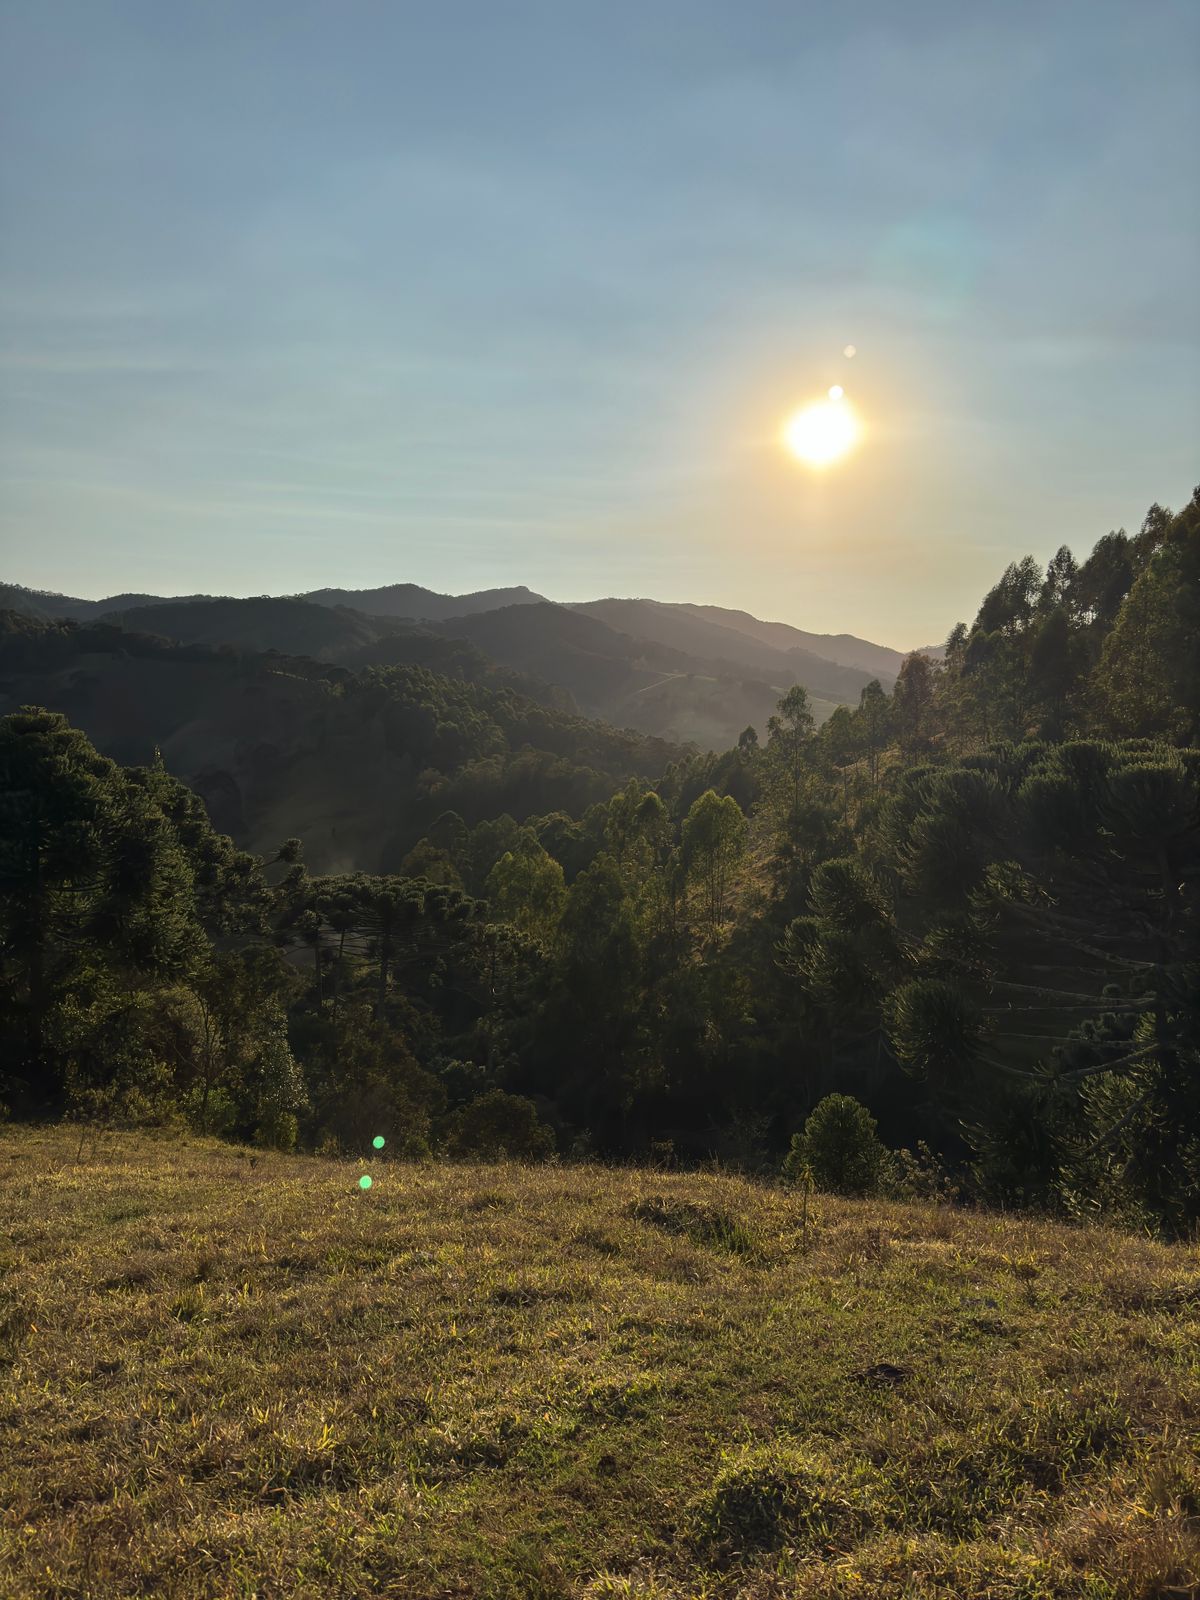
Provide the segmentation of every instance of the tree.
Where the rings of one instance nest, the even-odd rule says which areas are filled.
[[[877,1189],[887,1151],[878,1137],[876,1121],[868,1109],[852,1096],[834,1093],[824,1097],[807,1118],[803,1131],[793,1135],[791,1146],[783,1167],[784,1176],[795,1182],[808,1174],[818,1190],[845,1195],[868,1195]]]
[[[1078,572],[1078,564],[1068,546],[1062,545],[1048,563],[1038,602],[1038,610],[1044,613],[1053,611],[1063,607],[1071,608]]]
[[[806,688],[799,683],[791,687],[778,703],[777,712],[768,722],[768,752],[778,772],[785,778],[789,795],[789,806],[794,807],[798,801],[807,744],[813,733],[815,722]]]
[[[880,1006],[902,963],[904,950],[881,890],[859,858],[845,857],[820,863],[810,877],[807,915],[792,919],[776,949],[777,964],[793,986],[801,1007],[803,1034],[825,1057],[812,1065],[823,1075],[817,1081],[829,1081],[846,1059],[861,1058],[865,1049],[874,1057],[874,1071],[884,1065],[884,1042],[880,1029]]]
[[[1200,1033],[1194,1001],[1196,885],[1200,878],[1198,766],[1174,751],[1078,742],[995,751],[976,762],[993,770],[951,770],[895,798],[897,836],[890,848],[907,860],[903,881],[913,897],[905,915],[931,928],[916,955],[917,976],[900,981],[885,1006],[894,1054],[944,1099],[972,1109],[978,1121],[971,1138],[997,1173],[996,1151],[1007,1148],[998,1198],[1052,1189],[1062,1173],[1074,1187],[1101,1157],[1123,1191],[1172,1228],[1186,1227],[1200,1212]],[[1039,1164],[1030,1188],[1013,1166],[1018,1147]],[[946,937],[932,937],[941,916]]]
[[[1008,566],[999,582],[985,597],[979,609],[974,630],[984,634],[999,632],[1007,635],[1021,632],[1028,624],[1034,613],[1036,599],[1043,586],[1043,574],[1032,556],[1026,556],[1019,562]]]
[[[1079,665],[1075,643],[1065,607],[1060,605],[1045,613],[1033,627],[1028,670],[1035,698],[1042,711],[1042,733],[1051,738],[1061,738],[1065,730],[1070,696],[1079,675]]]
[[[1187,508],[1165,528],[1157,521],[1152,529],[1156,542],[1148,545],[1144,564],[1108,634],[1092,682],[1092,696],[1104,726],[1118,735],[1159,734],[1181,742],[1193,742],[1200,731],[1200,488]]]
[[[725,920],[730,876],[744,850],[747,831],[746,821],[736,801],[730,796],[720,797],[710,788],[696,800],[684,821],[682,833],[682,859],[690,878],[700,889],[710,938],[716,936]]]
[[[492,868],[484,888],[493,915],[511,923],[527,936],[545,941],[553,935],[566,900],[566,890],[562,868],[531,835],[518,852],[507,851]]]
[[[286,1114],[300,1110],[305,1100],[302,1077],[291,1080],[278,1041],[286,1045],[286,1014],[301,982],[279,951],[265,945],[238,951],[209,950],[186,984],[166,998],[179,1029],[172,1051],[178,1101],[200,1133],[237,1131],[246,1135]],[[260,1066],[265,1063],[269,1084],[256,1082]]]
[[[959,1088],[979,1054],[981,1020],[971,999],[951,982],[928,977],[907,983],[894,990],[888,1002],[888,1020],[891,1045],[898,1059],[914,1073],[940,1088]]]
[[[284,1027],[280,1025],[270,1031],[263,1040],[254,1064],[255,1090],[256,1137],[258,1142],[276,1148],[288,1150],[295,1148],[298,1129],[297,1115],[308,1103],[302,1074],[292,1054]]]
[[[392,1154],[420,1157],[429,1154],[432,1119],[445,1102],[435,1077],[422,1067],[403,1031],[376,1017],[365,993],[347,997],[335,1018],[328,1014],[302,1028],[311,1112],[309,1128],[346,1150],[363,1150],[374,1136],[382,1133]]]
[[[611,1135],[623,1112],[625,1084],[640,1035],[642,1000],[642,951],[634,904],[614,859],[602,851],[571,885],[559,927],[559,957],[548,975],[543,1023],[538,1033],[534,1085],[552,1093],[569,1115],[605,1136]]]
[[[670,819],[661,797],[634,778],[608,802],[604,822],[604,837],[606,850],[632,879],[637,880],[661,864],[670,845]]]
[[[430,967],[469,937],[477,914],[474,902],[456,889],[403,877],[356,874],[341,879],[319,880],[320,889],[335,897],[343,930],[374,963],[376,1016],[383,1019],[393,983],[400,973]]]
[[[895,726],[903,753],[911,754],[923,748],[928,739],[935,694],[935,673],[929,658],[921,652],[914,652],[904,657],[893,693],[892,707]]]
[[[1134,577],[1133,561],[1128,535],[1122,530],[1110,533],[1099,541],[1079,571],[1069,591],[1070,598],[1085,620],[1104,635],[1114,622]]]
[[[887,696],[878,680],[872,680],[861,692],[857,720],[862,732],[863,743],[868,759],[871,786],[874,791],[878,786],[878,768],[879,756],[887,744],[891,709]]]

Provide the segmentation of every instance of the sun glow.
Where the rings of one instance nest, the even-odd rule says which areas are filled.
[[[831,465],[846,455],[857,441],[860,431],[858,421],[840,386],[835,385],[829,391],[829,399],[811,403],[791,415],[784,424],[782,435],[785,446],[797,459],[810,466],[820,468]]]

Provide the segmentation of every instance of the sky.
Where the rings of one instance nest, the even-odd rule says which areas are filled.
[[[727,605],[817,631],[850,631],[903,649],[944,639],[1012,560],[1138,526],[1151,502],[1182,506],[1200,475],[1200,6],[1193,0],[1009,0],[1004,4],[772,0],[204,0],[0,0],[0,578],[88,597],[118,592],[263,594],[410,581],[450,593],[521,582],[557,600],[628,594]],[[780,447],[782,420],[837,383],[863,425],[856,449],[818,473]]]

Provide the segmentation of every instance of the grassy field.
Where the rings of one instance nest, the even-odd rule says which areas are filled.
[[[82,1153],[67,1132],[8,1131],[0,1137],[0,1586],[3,1596],[478,1597],[699,1600],[703,1597],[1141,1597],[1186,1593],[1200,1574],[1200,1259],[1194,1249],[943,1207],[815,1200],[804,1217],[799,1195],[729,1177],[602,1169],[361,1165],[248,1153],[213,1144],[110,1135]]]

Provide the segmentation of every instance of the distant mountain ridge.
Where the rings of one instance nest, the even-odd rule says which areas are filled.
[[[744,611],[728,609],[720,606],[679,603],[676,608],[701,615],[728,628],[743,632],[784,651],[798,648],[839,664],[851,666],[878,676],[896,678],[904,658],[904,652],[876,644],[847,633],[825,634],[808,632],[784,623],[763,621]]]
[[[411,584],[394,584],[371,589],[354,590],[331,588],[312,591],[294,598],[328,606],[348,606],[376,617],[388,617],[420,622],[443,621],[453,617],[473,615],[512,605],[550,602],[524,585],[479,591],[457,596],[442,594]]]
[[[804,650],[821,659],[894,679],[905,653],[846,633],[830,634],[809,632],[781,622],[766,621],[744,611],[713,605],[613,597],[581,602],[555,602],[523,585],[476,591],[460,595],[445,594],[406,582],[364,589],[326,588],[285,596],[250,596],[245,599],[283,598],[331,607],[347,607],[372,616],[419,622],[440,622],[517,605],[552,604],[602,617],[637,614],[637,608],[686,613],[734,633],[740,633],[777,651]],[[0,582],[0,608],[28,614],[86,620],[135,609],[236,598],[206,594],[175,596],[127,593],[92,600]],[[922,651],[941,648],[922,645]]]
[[[280,598],[333,607],[349,607],[373,616],[419,621],[439,620],[515,604],[539,602],[546,599],[522,585],[455,596],[441,594],[412,584],[396,584],[361,590],[329,588],[296,595],[235,597],[198,594],[183,596],[161,596],[145,594],[123,594],[92,600],[10,584],[0,584],[0,608],[31,615],[87,621],[130,610],[202,602]]]
[[[792,665],[797,679],[806,683],[814,673],[825,680],[825,688],[809,690],[830,698],[842,699],[842,689],[857,699],[859,690],[875,676],[890,690],[903,659],[901,654],[856,639],[849,650],[822,655],[800,643],[804,639],[851,640],[851,636],[821,636],[805,634],[784,624],[764,623],[746,614],[715,607],[704,607],[639,599],[610,598],[573,605],[572,609],[604,621],[614,628],[711,660],[731,662],[739,666],[778,671],[782,661]],[[881,660],[867,669],[847,656],[862,657],[865,651],[874,651]],[[761,636],[762,629],[776,632],[779,644]],[[737,618],[752,626],[735,625]]]
[[[816,634],[719,606],[612,597],[572,604],[553,603],[522,585],[452,597],[408,583],[361,590],[326,587],[303,595],[246,597],[118,595],[95,601],[0,584],[0,607],[43,621],[66,619],[82,626],[101,624],[191,645],[303,657],[352,669],[427,659],[436,639],[442,672],[479,671],[460,652],[469,649],[539,702],[663,739],[717,750],[729,748],[748,724],[763,731],[781,696],[796,682],[807,689],[819,722],[839,704],[855,704],[873,677],[890,690],[903,659],[901,653],[848,634]]]

